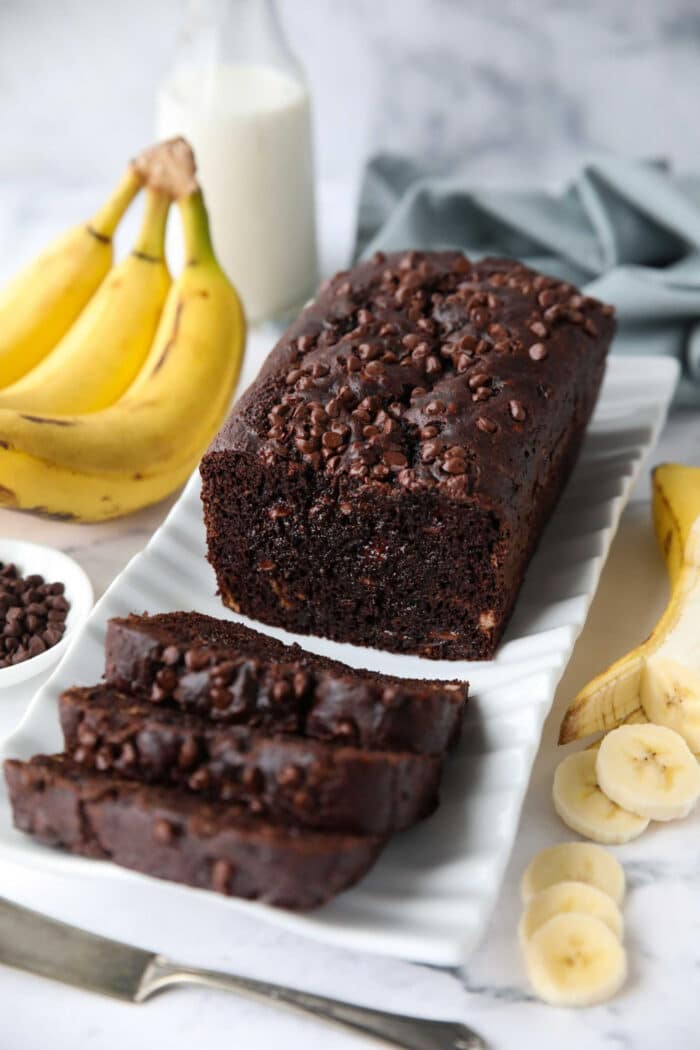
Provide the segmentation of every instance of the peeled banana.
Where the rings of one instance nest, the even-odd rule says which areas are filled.
[[[587,838],[608,845],[625,843],[639,836],[648,826],[650,820],[615,803],[599,786],[596,770],[597,754],[591,750],[584,750],[567,756],[558,766],[555,773],[552,792],[555,810],[568,827]]]
[[[171,200],[167,194],[148,190],[144,218],[135,246],[129,255],[109,272],[77,320],[56,346],[38,365],[16,382],[0,391],[0,408],[9,408],[31,413],[85,413],[97,411],[117,401],[133,382],[152,344],[171,282],[164,256],[165,229]]]
[[[110,269],[113,257],[112,237],[119,221],[141,186],[141,176],[131,164],[115,191],[89,222],[81,224],[63,234],[30,264],[20,271],[0,292],[0,388],[13,383],[39,363],[69,330]]]
[[[653,511],[656,536],[667,566],[671,587],[671,596],[666,609],[649,638],[594,679],[574,698],[565,715],[560,730],[560,743],[566,743],[600,731],[606,732],[625,722],[646,720],[673,729],[682,735],[692,751],[700,751],[700,633],[697,626],[700,621],[700,468],[665,463],[653,472]]]
[[[618,938],[602,919],[590,914],[572,913],[556,914],[537,929],[525,945],[524,954],[529,980],[539,998],[553,1005],[578,1007],[596,1004],[607,1000],[617,993],[625,982],[627,974],[626,953]]]
[[[700,766],[680,734],[663,726],[649,724],[621,726],[606,735],[597,753],[582,752],[592,756],[595,762],[597,781],[605,795],[618,805],[644,818],[659,821],[667,821],[685,817],[695,805],[700,795]]]
[[[578,913],[589,914],[601,919],[619,940],[623,935],[623,921],[621,912],[609,895],[591,884],[574,881],[563,881],[549,887],[532,897],[525,907],[518,928],[519,941],[523,947],[536,930],[556,914],[569,913]]]
[[[573,881],[583,882],[594,886],[610,896],[619,907],[625,895],[625,876],[622,867],[612,854],[596,844],[579,842],[565,842],[543,850],[534,857],[523,874],[521,885],[521,896],[524,903],[528,902],[534,895],[557,883]]]
[[[169,292],[152,346],[138,375],[123,396],[107,407],[88,413],[33,413],[0,408],[0,504],[81,520],[97,521],[127,513],[163,498],[188,478],[226,413],[240,370],[245,338],[245,323],[239,298],[218,264],[213,251],[205,205],[200,190],[195,188],[178,201],[184,228],[187,264]]]
[[[543,850],[534,857],[523,875],[521,891],[525,906],[517,929],[529,979],[535,994],[545,1002],[562,1006],[584,1006],[602,1002],[613,996],[624,983],[627,972],[626,953],[622,945],[623,921],[620,909],[625,889],[624,871],[613,856],[601,847],[583,843],[564,843]]]

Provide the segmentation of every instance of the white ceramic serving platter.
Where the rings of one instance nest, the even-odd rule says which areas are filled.
[[[223,914],[236,910],[335,944],[445,966],[460,966],[479,940],[492,909],[517,830],[521,807],[544,721],[558,683],[582,627],[627,496],[644,457],[658,437],[677,379],[677,366],[670,358],[612,358],[580,461],[533,560],[505,639],[492,663],[436,662],[299,636],[252,624],[281,638],[354,665],[403,676],[469,679],[471,690],[462,741],[448,763],[439,810],[434,816],[392,840],[373,870],[359,884],[316,913],[301,916],[234,898],[215,898]],[[5,741],[0,758],[60,750],[56,697],[68,685],[96,683],[102,672],[105,623],[109,616],[190,608],[241,620],[223,609],[215,595],[214,576],[206,561],[197,476],[193,478],[164,524],[141,554],[134,558],[97,605],[58,669],[35,697],[20,727]],[[106,863],[79,858],[43,847],[13,829],[4,784],[0,790],[0,858],[49,872],[71,874],[80,884],[92,879],[91,894],[103,892],[106,906],[117,879],[131,900],[156,881]],[[191,923],[204,897],[209,907],[213,894],[159,882],[159,897],[175,916],[185,907]],[[119,932],[124,940],[140,940],[126,912]]]

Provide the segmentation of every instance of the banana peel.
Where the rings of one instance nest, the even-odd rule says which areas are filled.
[[[566,712],[560,728],[559,743],[566,744],[599,732],[605,733],[621,724],[650,721],[667,726],[681,733],[693,751],[700,751],[700,561],[700,468],[674,464],[662,464],[653,471],[653,517],[655,533],[669,575],[671,595],[667,606],[649,638],[597,676],[574,698]]]

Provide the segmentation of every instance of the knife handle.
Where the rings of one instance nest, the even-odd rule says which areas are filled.
[[[457,1022],[440,1021],[383,1012],[246,977],[236,976],[220,972],[181,966],[157,955],[144,973],[137,999],[141,1002],[170,986],[184,983],[205,985],[236,993],[311,1014],[318,1018],[357,1030],[406,1050],[488,1050],[487,1045],[474,1031]]]

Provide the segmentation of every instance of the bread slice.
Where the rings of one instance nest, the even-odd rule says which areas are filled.
[[[37,756],[26,762],[7,760],[4,767],[16,827],[45,843],[88,857],[109,859],[122,866],[157,877],[291,909],[303,910],[319,906],[359,879],[373,863],[385,842],[380,836],[360,836],[288,827],[231,803],[209,802],[176,788],[145,785],[107,773],[91,772],[64,756]]]
[[[367,834],[385,834],[406,828],[429,814],[436,808],[442,764],[440,757],[399,752],[368,751],[291,735],[270,736],[258,730],[212,722],[205,717],[147,703],[105,685],[89,688],[71,688],[58,701],[66,751],[85,771],[96,769],[147,782],[184,787],[206,797],[244,805],[251,812],[310,827]]]
[[[363,748],[437,754],[452,746],[458,737],[468,688],[464,682],[404,679],[356,669],[283,643],[236,623],[191,612],[176,612],[167,614],[134,616],[109,620],[106,641],[106,681],[130,692],[139,691],[155,702],[203,714],[217,721],[244,724],[267,731],[300,734],[322,740],[332,740]]]

